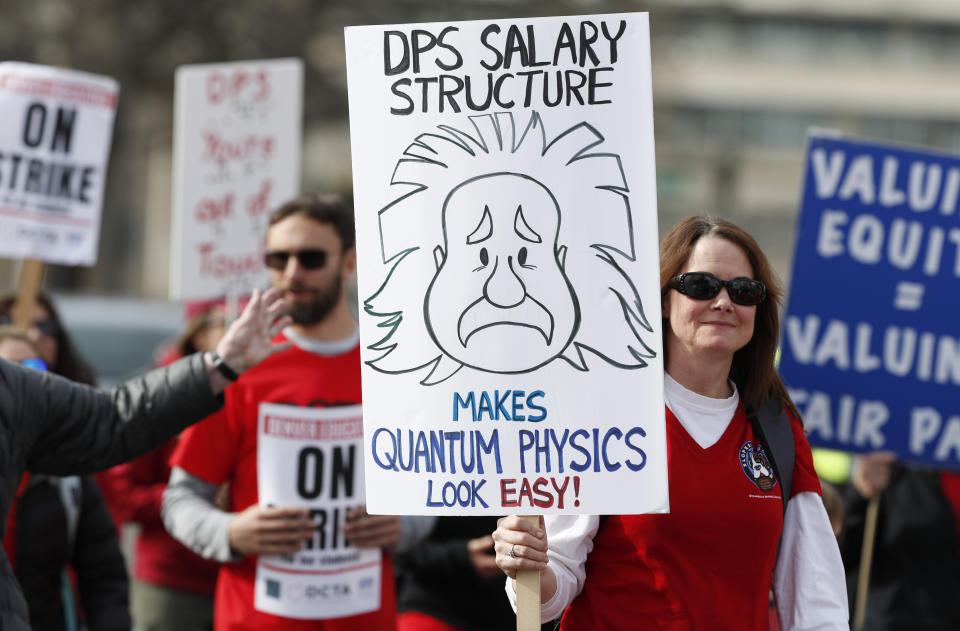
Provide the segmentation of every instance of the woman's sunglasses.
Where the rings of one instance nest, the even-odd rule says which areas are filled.
[[[297,251],[271,251],[266,253],[264,260],[266,266],[274,270],[281,271],[286,268],[288,261],[291,257],[296,258],[301,266],[306,269],[313,270],[319,269],[325,266],[327,261],[328,256],[326,251],[321,249],[308,249]]]
[[[766,289],[762,281],[745,278],[736,278],[732,280],[722,280],[709,273],[701,272],[690,272],[681,274],[672,278],[668,286],[695,300],[708,300],[717,296],[722,288],[726,288],[731,300],[737,304],[747,306],[756,306],[765,300]]]
[[[56,337],[60,330],[56,322],[51,319],[45,320],[36,320],[31,323],[28,328],[36,328],[43,336],[50,337]],[[0,315],[0,326],[12,325],[12,318],[7,315]]]

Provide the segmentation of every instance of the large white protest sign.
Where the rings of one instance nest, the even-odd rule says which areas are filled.
[[[0,164],[0,256],[35,259],[70,265],[93,265],[96,261],[103,196],[119,86],[112,78],[80,72],[16,62],[2,62],[0,66]]]
[[[307,408],[276,404],[260,404],[257,448],[259,500],[262,506],[307,507],[317,524],[316,536],[299,553],[286,556],[262,556],[258,558],[255,588],[255,606],[258,610],[291,618],[322,619],[354,615],[376,610],[380,607],[381,549],[355,549],[344,538],[342,530],[348,510],[364,505],[364,482],[362,456],[362,407]]]
[[[263,242],[270,210],[299,193],[302,122],[303,67],[298,58],[216,64],[182,66],[176,70],[175,108],[174,195],[171,265],[171,298],[187,300],[207,299],[228,295],[242,295],[267,283],[267,273],[263,261]]]
[[[667,493],[654,156],[647,18],[646,14],[355,27],[345,29],[357,231],[368,510],[390,514],[635,513],[667,510]]]

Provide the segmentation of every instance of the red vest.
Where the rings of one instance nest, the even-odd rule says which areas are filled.
[[[612,516],[602,521],[586,563],[586,580],[582,591],[563,615],[561,630],[648,629],[679,631],[767,630],[768,626],[768,595],[784,516],[779,484],[772,485],[756,449],[758,444],[741,406],[718,442],[704,450],[685,431],[668,408],[667,432],[670,514]],[[792,492],[819,491],[819,482],[813,470],[811,453],[798,422],[793,423],[797,451]]]

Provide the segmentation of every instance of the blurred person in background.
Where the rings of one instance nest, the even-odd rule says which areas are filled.
[[[92,386],[98,386],[96,373],[89,363],[81,356],[63,322],[51,296],[41,290],[36,297],[31,321],[26,330],[26,335],[36,346],[49,371],[76,382]],[[12,293],[0,298],[0,325],[11,325],[17,295]],[[100,473],[93,477],[99,485],[114,519],[113,508],[115,503],[103,478],[104,474]]]
[[[255,292],[243,312],[231,325],[213,353],[199,353],[120,384],[106,392],[0,358],[0,450],[4,465],[0,472],[0,515],[7,515],[24,472],[62,476],[93,473],[140,456],[218,409],[222,404],[222,393],[237,376],[289,345],[272,340],[292,319],[282,315],[283,306],[277,291]],[[0,628],[4,631],[29,631],[29,610],[4,550],[0,556]],[[0,531],[6,532],[5,521]]]
[[[496,563],[493,538],[489,535],[497,525],[497,518],[492,516],[441,517],[436,518],[435,525],[426,538],[409,550],[397,555],[398,579],[398,608],[397,631],[480,631],[513,629],[516,624],[515,615],[503,591],[503,576]]]
[[[46,292],[40,292],[37,297],[31,322],[27,329],[27,336],[36,345],[50,372],[85,385],[96,385],[96,376],[94,371],[85,360],[81,357],[66,330],[51,297]],[[16,294],[8,294],[0,298],[0,325],[11,324],[12,313],[16,298]]]
[[[835,536],[839,539],[842,534],[845,510],[843,498],[839,491],[829,482],[821,478],[822,499]]]
[[[188,303],[185,308],[187,323],[176,339],[160,348],[156,353],[156,364],[162,366],[195,352],[214,348],[226,330],[226,311],[223,300],[213,300]],[[245,303],[241,301],[240,308],[242,309]]]
[[[866,508],[871,498],[880,497],[863,628],[873,631],[943,631],[960,629],[960,474],[900,463],[892,452],[875,452],[854,458],[850,487],[847,491],[841,551],[846,569],[851,608],[855,605],[866,517]]]
[[[90,476],[54,476],[25,474],[21,480],[7,518],[7,529],[2,543],[27,601],[31,626],[36,631],[75,631],[81,619],[87,628],[95,630],[129,630],[131,625],[128,603],[128,581],[124,560],[112,519],[98,487]],[[46,368],[37,346],[23,333],[11,327],[0,327],[0,358],[41,370]],[[79,608],[75,600],[73,582],[79,596]],[[75,581],[68,576],[68,568],[73,570]]]
[[[683,220],[667,232],[660,243],[660,261],[669,496],[669,514],[615,515],[558,515],[542,518],[538,527],[515,515],[501,519],[494,535],[497,564],[508,574],[507,593],[515,600],[514,576],[519,569],[538,570],[541,577],[541,618],[546,621],[562,615],[559,629],[660,629],[705,631],[769,629],[769,590],[774,590],[780,626],[784,631],[849,629],[841,560],[798,413],[774,367],[782,292],[769,262],[754,238],[733,223],[702,215]],[[786,414],[795,454],[790,494],[785,493],[758,431],[754,430],[747,414],[748,405],[758,409],[769,401]],[[744,466],[747,455],[756,465]]]
[[[206,351],[215,348],[226,331],[226,315],[224,305],[220,302],[201,304],[190,316],[187,326],[178,338],[177,349],[179,356],[184,356],[200,351]]]
[[[169,535],[163,525],[161,516],[162,498],[170,473],[168,460],[177,443],[176,437],[141,458],[113,468],[98,477],[104,489],[117,525],[135,521],[140,527],[135,548],[131,596],[134,625],[140,631],[199,631],[213,629],[213,598],[219,564],[202,558]],[[166,365],[196,352],[212,351],[227,330],[223,305],[214,302],[200,305],[175,343],[157,362]]]

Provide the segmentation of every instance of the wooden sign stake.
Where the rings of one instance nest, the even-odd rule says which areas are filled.
[[[857,631],[863,628],[872,561],[875,544],[876,530],[880,497],[878,493],[870,499],[866,510],[864,535],[862,544],[861,559],[859,570],[853,629]]]
[[[14,326],[26,330],[32,324],[34,306],[39,292],[44,271],[44,262],[27,258],[22,264],[16,301],[12,313],[12,322]]]
[[[239,317],[240,310],[239,306],[240,302],[240,296],[237,288],[238,284],[237,281],[229,284],[227,293],[225,297],[225,314],[226,326],[228,326]]]
[[[540,572],[533,570],[518,570],[516,580],[517,606],[517,631],[539,631],[541,627],[541,603]],[[539,527],[539,515],[530,515],[522,517],[534,527]]]

